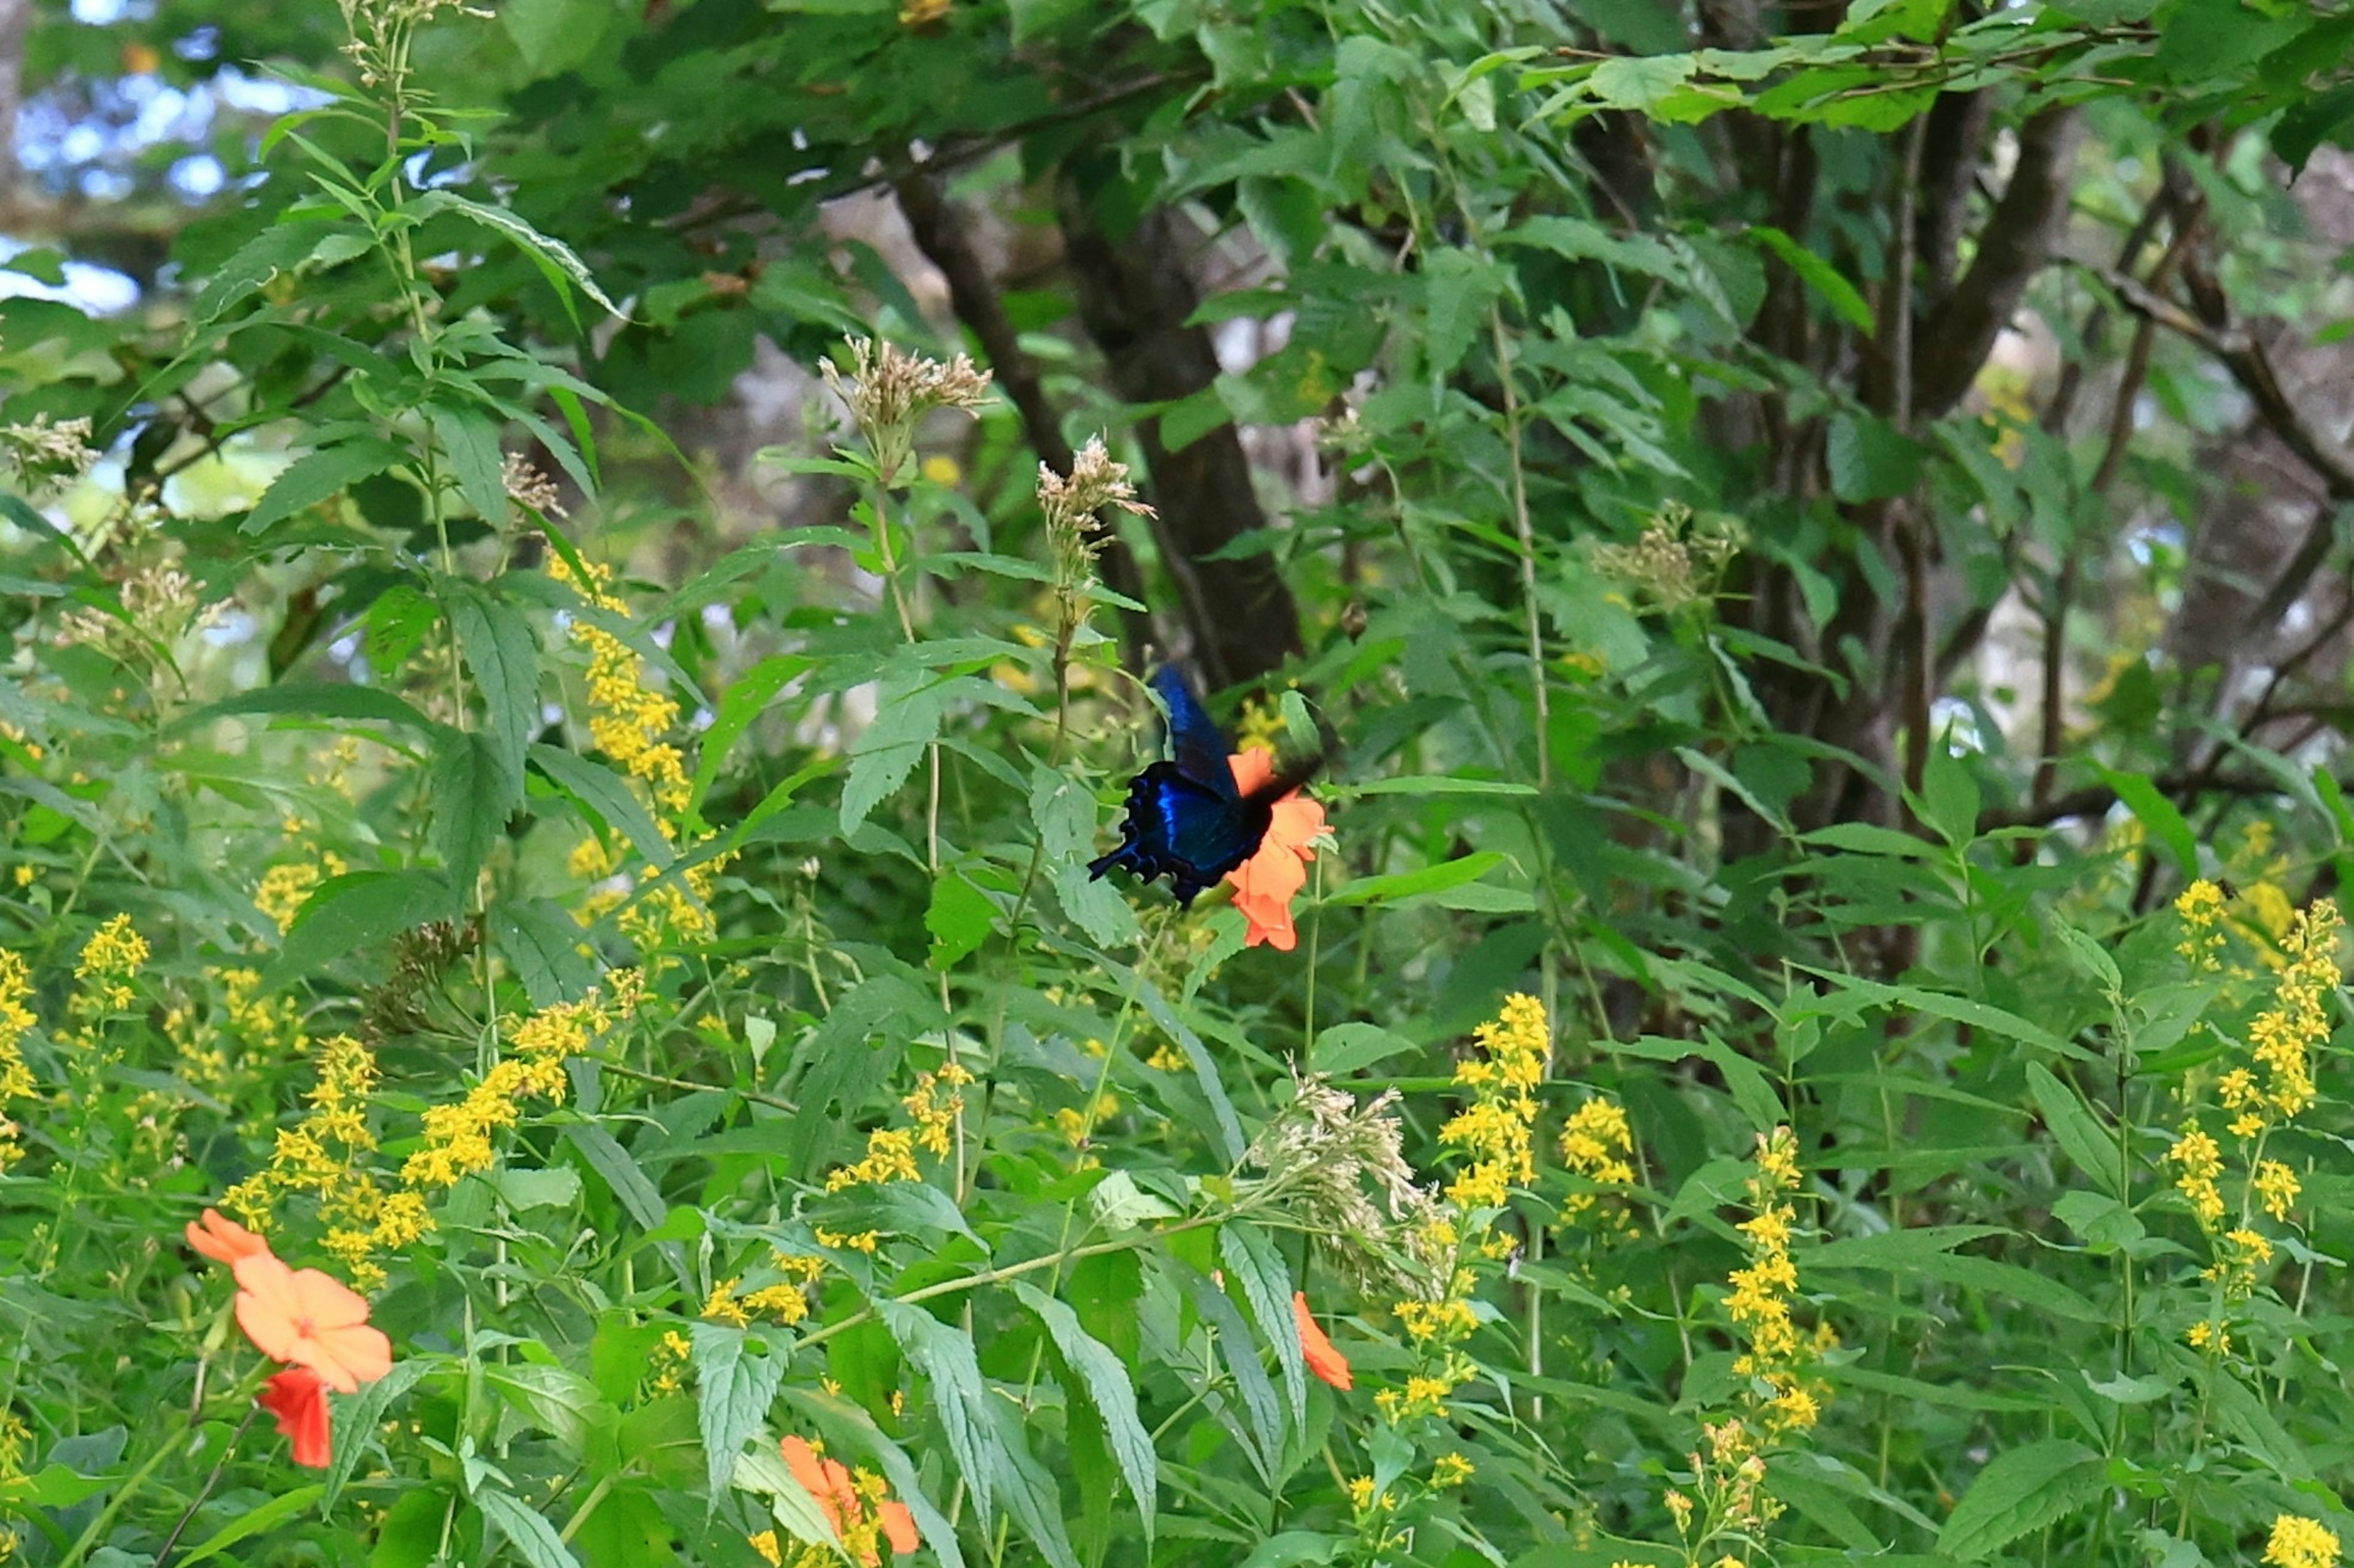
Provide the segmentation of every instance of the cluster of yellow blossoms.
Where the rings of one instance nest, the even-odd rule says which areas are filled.
[[[117,914],[89,938],[79,958],[75,973],[83,987],[75,1000],[75,1011],[88,1018],[130,1009],[136,997],[131,983],[150,958],[149,944],[133,928],[128,915]]]
[[[1820,1388],[1804,1375],[1821,1350],[1819,1340],[1801,1335],[1791,1315],[1798,1282],[1789,1246],[1797,1216],[1788,1198],[1801,1186],[1795,1134],[1782,1125],[1757,1138],[1755,1172],[1744,1183],[1751,1216],[1738,1226],[1746,1239],[1749,1262],[1731,1273],[1725,1312],[1748,1342],[1734,1364],[1736,1372],[1763,1384],[1769,1392],[1760,1414],[1768,1437],[1811,1428],[1819,1418]]]
[[[504,1036],[510,1053],[491,1068],[458,1105],[429,1107],[423,1118],[424,1144],[403,1165],[402,1180],[410,1189],[446,1188],[496,1163],[493,1134],[518,1123],[526,1098],[562,1103],[566,1090],[566,1059],[586,1052],[593,1039],[633,1012],[638,996],[637,971],[624,970],[610,1004],[595,991],[579,1001],[554,1004],[523,1019],[510,1019]]]
[[[324,880],[344,874],[348,868],[341,857],[329,851],[321,854],[317,863],[302,862],[279,864],[265,872],[253,896],[255,906],[274,924],[282,936],[290,930],[304,903]]]
[[[1497,1019],[1479,1026],[1473,1036],[1479,1054],[1458,1065],[1455,1084],[1473,1091],[1473,1103],[1443,1126],[1441,1142],[1467,1150],[1472,1160],[1447,1187],[1447,1198],[1465,1210],[1503,1207],[1514,1184],[1531,1181],[1534,1175],[1532,1130],[1539,1110],[1534,1094],[1544,1075],[1552,1044],[1543,1005],[1532,996],[1518,993],[1507,998]]]
[[[17,1125],[8,1117],[9,1101],[32,1097],[36,1091],[37,1084],[20,1052],[20,1041],[37,1022],[36,1016],[23,1005],[33,994],[28,968],[19,954],[0,948],[0,1171],[4,1171],[23,1157]]]
[[[312,1192],[326,1234],[321,1245],[345,1266],[354,1285],[363,1291],[379,1288],[386,1278],[375,1255],[407,1248],[433,1227],[422,1199],[417,1192],[387,1190],[376,1170],[376,1138],[367,1124],[367,1108],[379,1075],[367,1047],[350,1035],[338,1035],[318,1047],[317,1083],[307,1097],[310,1108],[295,1126],[280,1129],[270,1163],[223,1195],[223,1207],[256,1231],[269,1230],[272,1205],[289,1192]]]
[[[1632,1129],[1622,1106],[1598,1097],[1581,1104],[1565,1124],[1559,1144],[1564,1169],[1592,1183],[1629,1186],[1635,1181]],[[1583,1191],[1571,1192],[1563,1204],[1562,1219],[1570,1225],[1590,1219],[1623,1235],[1633,1234],[1633,1213],[1624,1202],[1613,1202],[1605,1212],[1601,1193]]]
[[[822,1275],[826,1265],[823,1257],[794,1255],[771,1248],[770,1267],[783,1277],[747,1292],[738,1292],[738,1279],[728,1279],[715,1286],[700,1314],[707,1320],[725,1322],[739,1328],[748,1326],[753,1316],[764,1316],[790,1328],[806,1319],[809,1310],[808,1289]]]
[[[588,721],[593,741],[618,768],[644,785],[657,810],[657,825],[666,839],[678,842],[674,820],[685,811],[694,795],[681,751],[663,738],[678,725],[677,703],[648,686],[643,662],[619,636],[581,616],[571,620],[569,637],[588,652]],[[660,882],[619,917],[623,933],[644,950],[672,939],[689,946],[712,939],[716,928],[707,906],[708,896],[728,857],[718,856],[698,863]],[[579,581],[559,556],[548,562],[549,576],[574,588],[592,607],[626,619],[629,607],[610,590],[611,569],[601,563],[587,563],[588,581]],[[595,875],[610,875],[618,867],[618,858],[608,858]]]
[[[827,1175],[825,1188],[831,1193],[854,1185],[920,1181],[922,1174],[914,1156],[918,1149],[945,1159],[953,1150],[954,1128],[965,1107],[960,1089],[973,1080],[970,1072],[956,1062],[946,1062],[938,1069],[919,1075],[915,1087],[901,1100],[913,1123],[906,1128],[878,1128],[869,1131],[864,1157],[852,1164],[837,1167]]]
[[[2249,1060],[2230,1066],[2216,1083],[2216,1095],[2230,1116],[2226,1129],[2238,1146],[2235,1160],[2228,1160],[2218,1139],[2202,1127],[2195,1112],[2185,1119],[2163,1160],[2175,1170],[2174,1182],[2210,1243],[2212,1259],[2201,1276],[2218,1288],[2215,1308],[2186,1331],[2190,1344],[2219,1355],[2231,1353],[2230,1308],[2251,1298],[2274,1255],[2274,1242],[2255,1227],[2257,1210],[2275,1224],[2290,1224],[2303,1185],[2295,1170],[2265,1152],[2267,1140],[2310,1107],[2317,1095],[2312,1055],[2330,1036],[2327,1001],[2341,981],[2337,954],[2344,921],[2335,902],[2324,898],[2285,918],[2270,1001],[2248,1027]],[[2179,949],[2196,969],[2211,971],[2219,968],[2225,898],[2215,884],[2200,880],[2192,884],[2174,903],[2186,933]],[[2243,1171],[2237,1216],[2232,1215],[2224,1187],[2233,1167]]]
[[[1766,1488],[1766,1462],[1744,1421],[1732,1419],[1720,1424],[1702,1424],[1704,1449],[1687,1454],[1692,1475],[1692,1491],[1669,1490],[1664,1499],[1683,1543],[1686,1563],[1698,1568],[1712,1550],[1720,1552],[1712,1568],[1742,1568],[1743,1559],[1723,1551],[1727,1544],[1751,1547],[1784,1509]],[[1611,1568],[1637,1568],[1621,1562]]]
[[[2276,1568],[2336,1568],[2342,1549],[2338,1535],[2318,1522],[2285,1512],[2275,1517],[2262,1560]]]
[[[25,1476],[24,1462],[31,1447],[32,1435],[30,1428],[14,1409],[0,1404],[0,1489]],[[12,1527],[0,1522],[0,1565],[17,1560],[21,1540]]]

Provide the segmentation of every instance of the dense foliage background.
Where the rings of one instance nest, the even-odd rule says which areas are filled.
[[[822,1564],[1741,1566],[1848,1558],[2332,1568],[2354,1517],[2349,1067],[2339,1044],[2354,502],[2354,12],[2299,0],[1121,0],[0,1],[0,1562],[54,1564]],[[1089,874],[1163,727],[1142,677],[1171,659],[1247,748],[1327,759],[1240,886],[1194,902]]]

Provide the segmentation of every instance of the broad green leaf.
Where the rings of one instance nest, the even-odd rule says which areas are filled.
[[[1339,1075],[1371,1066],[1397,1054],[1419,1049],[1414,1042],[1373,1023],[1346,1022],[1320,1032],[1310,1053],[1310,1065],[1314,1072]]]
[[[976,1520],[986,1536],[992,1524],[996,1489],[1003,1467],[997,1438],[989,1420],[990,1398],[970,1337],[942,1323],[922,1309],[885,1299],[875,1303],[876,1310],[907,1358],[929,1384],[933,1406],[974,1504]]]
[[[489,1524],[512,1545],[530,1568],[581,1568],[579,1562],[546,1519],[508,1492],[487,1486],[476,1493],[474,1500]]]
[[[510,510],[504,480],[504,461],[497,422],[477,407],[462,407],[437,401],[427,406],[429,422],[463,499],[481,519],[494,529],[504,528]]]
[[[717,713],[699,745],[697,768],[692,782],[693,809],[697,810],[737,740],[787,684],[813,667],[814,662],[804,655],[782,654],[765,658],[737,677],[723,695]]]
[[[933,938],[927,963],[936,970],[948,970],[981,947],[991,934],[997,911],[991,900],[958,870],[945,869],[934,885],[931,900],[925,916],[925,927]]]
[[[188,306],[190,325],[201,328],[208,325],[241,299],[265,286],[281,271],[292,270],[310,256],[323,236],[332,231],[327,224],[313,219],[280,222],[252,236],[217,268]]]
[[[982,1408],[991,1430],[995,1489],[1012,1517],[1037,1546],[1051,1568],[1081,1568],[1066,1530],[1064,1503],[1054,1474],[1040,1465],[1029,1449],[1022,1411],[1009,1400],[991,1399]]]
[[[461,579],[442,578],[438,586],[468,669],[482,695],[496,757],[513,792],[503,803],[510,808],[522,800],[525,753],[542,725],[539,694],[539,649],[525,618],[515,607]]]
[[[2167,799],[2146,774],[2109,768],[2095,763],[2094,769],[2140,822],[2149,836],[2165,850],[2183,876],[2197,877],[2200,873],[2196,835],[2175,804]]]
[[[520,777],[508,772],[488,735],[445,727],[437,736],[429,788],[433,846],[452,887],[472,890],[481,869],[504,831],[520,793]]]
[[[1919,482],[1925,450],[1884,420],[1865,413],[1843,413],[1831,419],[1827,438],[1826,459],[1834,492],[1841,501],[1855,503],[1897,498],[1911,492]]]
[[[350,954],[387,951],[396,938],[427,921],[453,918],[461,912],[461,899],[451,883],[438,871],[409,870],[393,873],[359,872],[333,878],[320,885],[302,908],[268,974],[268,984],[274,990],[314,973],[334,960]]]
[[[784,1357],[767,1351],[766,1344],[743,1330],[720,1322],[698,1321],[692,1325],[690,1359],[697,1383],[698,1420],[707,1467],[706,1511],[714,1506],[732,1476],[746,1440],[763,1427],[784,1372]]]
[[[1260,1361],[1258,1348],[1245,1319],[1224,1291],[1211,1278],[1180,1264],[1174,1266],[1195,1308],[1216,1337],[1220,1354],[1239,1393],[1254,1441],[1246,1449],[1264,1478],[1280,1462],[1285,1425],[1281,1403]]]
[[[398,695],[376,687],[346,684],[293,683],[260,687],[211,703],[176,716],[164,733],[178,734],[220,718],[261,714],[284,714],[382,721],[424,732],[433,730],[435,723]]]
[[[1441,892],[1472,883],[1504,862],[1503,854],[1489,850],[1413,871],[1359,878],[1325,899],[1327,905],[1345,906],[1374,903],[1391,903],[1413,896]]]
[[[1229,1274],[1239,1281],[1261,1332],[1275,1351],[1289,1399],[1294,1420],[1304,1426],[1306,1419],[1306,1386],[1304,1352],[1292,1300],[1293,1286],[1288,1270],[1266,1236],[1246,1222],[1236,1220],[1219,1227],[1219,1249]]]
[[[373,673],[395,677],[440,620],[441,608],[433,599],[404,582],[389,588],[369,606],[361,649]]]
[[[569,247],[539,232],[523,218],[507,209],[487,206],[446,190],[426,192],[410,206],[410,214],[420,221],[444,210],[466,218],[509,239],[528,256],[568,304],[567,284],[579,290],[614,318],[627,319],[625,313],[599,287],[588,268]]]
[[[675,857],[673,846],[625,779],[607,766],[566,750],[535,743],[526,751],[533,767],[606,825],[620,832],[656,870],[667,868]]]
[[[286,1520],[307,1511],[326,1492],[323,1483],[294,1488],[272,1497],[249,1510],[233,1517],[228,1524],[175,1562],[186,1568],[213,1558],[237,1543],[269,1530]]]
[[[668,1213],[659,1192],[631,1154],[602,1128],[592,1123],[575,1123],[564,1128],[564,1137],[575,1146],[592,1170],[603,1180],[632,1220],[648,1232],[661,1228]]]
[[[487,911],[487,927],[496,951],[525,987],[535,1009],[580,999],[596,982],[598,972],[594,959],[583,950],[584,932],[567,908],[552,899],[503,900]]]
[[[768,1499],[775,1520],[797,1541],[839,1550],[840,1541],[820,1502],[794,1478],[780,1452],[765,1444],[737,1456],[732,1476],[733,1486]]]
[[[373,436],[364,436],[309,451],[278,475],[247,515],[239,531],[247,535],[260,534],[292,515],[340,494],[354,483],[412,461],[409,453],[392,443]]]
[[[432,1360],[405,1354],[395,1361],[387,1376],[363,1386],[357,1395],[334,1400],[332,1419],[335,1437],[332,1445],[331,1462],[323,1484],[320,1503],[322,1515],[331,1515],[336,1501],[362,1457],[381,1443],[380,1426],[391,1406],[435,1368]]]
[[[1024,1282],[1015,1284],[1016,1296],[1044,1323],[1058,1352],[1084,1383],[1088,1402],[1103,1425],[1108,1445],[1137,1506],[1146,1542],[1152,1540],[1158,1489],[1158,1460],[1150,1436],[1139,1416],[1133,1386],[1119,1355],[1087,1332],[1072,1308]]]
[[[2119,1190],[2120,1157],[2117,1140],[2077,1094],[2040,1062],[2029,1062],[2025,1069],[2030,1092],[2047,1127],[2073,1162],[2110,1197],[2123,1199],[2126,1194]]]
[[[2096,1452],[2071,1439],[2044,1439],[2001,1452],[1982,1470],[1953,1510],[1935,1543],[1938,1554],[1965,1563],[1992,1556],[2013,1540],[2062,1520],[2106,1490],[2107,1463]]]
[[[1837,315],[1867,337],[1876,334],[1874,315],[1861,291],[1829,262],[1799,244],[1782,229],[1767,225],[1752,226],[1749,234],[1792,269],[1801,281],[1821,296]]]

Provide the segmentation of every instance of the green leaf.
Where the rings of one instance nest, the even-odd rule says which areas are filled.
[[[241,534],[257,535],[283,520],[345,492],[351,484],[411,461],[407,450],[376,437],[362,437],[309,451],[277,476],[240,525]]]
[[[691,808],[697,810],[737,741],[786,684],[813,667],[815,661],[800,654],[779,654],[762,660],[737,678],[725,693],[713,722],[700,742],[697,768],[692,783]]]
[[[507,772],[489,736],[446,726],[438,736],[429,781],[432,842],[450,883],[456,888],[472,889],[480,871],[503,832],[520,794],[519,779]]]
[[[2049,1128],[2073,1162],[2111,1197],[2122,1199],[2126,1195],[2119,1190],[2119,1155],[2117,1142],[2077,1094],[2041,1063],[2031,1062],[2025,1066],[2030,1093]]]
[[[440,872],[414,869],[391,873],[360,872],[323,882],[302,906],[268,974],[269,989],[275,990],[316,972],[337,959],[351,954],[388,949],[394,938],[425,922],[453,918],[461,912],[460,895]]]
[[[581,1564],[547,1520],[508,1492],[487,1486],[476,1493],[474,1499],[488,1522],[511,1544],[531,1568],[581,1568]]]
[[[588,1165],[606,1183],[622,1207],[641,1227],[650,1232],[661,1228],[668,1214],[660,1192],[628,1150],[601,1127],[588,1123],[576,1123],[564,1128],[564,1137],[577,1148]]]
[[[457,407],[436,401],[428,405],[428,418],[459,486],[460,494],[482,520],[496,530],[504,524],[510,513],[504,478],[504,458],[499,440],[499,425],[477,408]]]
[[[1138,1414],[1133,1385],[1119,1356],[1087,1332],[1072,1308],[1024,1282],[1015,1283],[1015,1294],[1044,1322],[1059,1353],[1084,1383],[1088,1400],[1102,1423],[1108,1445],[1138,1508],[1144,1539],[1149,1547],[1152,1539],[1157,1499],[1158,1462],[1151,1438]]]
[[[222,699],[178,715],[164,730],[166,735],[177,735],[223,717],[259,714],[286,714],[383,721],[427,733],[438,727],[433,721],[396,694],[371,686],[296,683],[261,687]]]
[[[224,1527],[186,1554],[175,1560],[183,1568],[188,1568],[215,1556],[232,1545],[270,1529],[282,1521],[309,1509],[326,1491],[323,1483],[295,1488],[271,1498],[249,1510],[234,1516]]]
[[[1293,1287],[1289,1271],[1264,1234],[1244,1221],[1231,1221],[1218,1229],[1219,1250],[1230,1275],[1238,1279],[1262,1334],[1276,1352],[1296,1424],[1306,1423],[1306,1386],[1304,1353],[1292,1300]]]
[[[612,1420],[616,1414],[590,1380],[565,1367],[520,1361],[485,1366],[482,1374],[488,1387],[537,1427],[577,1452],[595,1423]],[[577,1173],[566,1168],[535,1171],[503,1168],[494,1172],[493,1185],[505,1192],[517,1178],[557,1178],[568,1180],[576,1196],[579,1181]],[[516,1202],[510,1199],[511,1209],[553,1206],[550,1202]]]
[[[1473,796],[1532,797],[1539,793],[1533,786],[1510,781],[1434,775],[1397,777],[1375,779],[1346,787],[1359,796],[1395,794],[1414,797]]]
[[[609,767],[567,751],[542,744],[531,744],[526,752],[531,763],[544,776],[602,823],[623,833],[644,859],[658,870],[668,867],[675,857],[673,846],[625,779]]]
[[[393,1403],[411,1389],[435,1367],[430,1360],[406,1355],[396,1361],[387,1375],[364,1386],[356,1396],[335,1400],[333,1419],[343,1437],[332,1445],[331,1463],[323,1481],[320,1501],[323,1514],[330,1513],[362,1457],[379,1443],[379,1428]]]
[[[1500,852],[1485,851],[1416,870],[1355,879],[1323,901],[1330,906],[1346,906],[1375,903],[1392,903],[1409,897],[1440,892],[1477,881],[1506,860]]]
[[[535,1009],[578,1000],[596,983],[598,971],[593,959],[582,950],[586,934],[564,906],[549,899],[505,900],[490,908],[486,920],[494,948],[525,987]]]
[[[616,9],[603,0],[506,0],[497,10],[498,19],[533,74],[542,78],[562,74],[588,61],[601,41]]]
[[[1980,793],[1965,763],[1952,756],[1944,744],[1932,744],[1925,770],[1921,800],[1923,820],[1951,845],[1960,848],[1976,838],[1976,824],[1980,807]]]
[[[990,1399],[970,1337],[940,1322],[921,1308],[885,1299],[875,1303],[877,1312],[909,1361],[925,1376],[950,1449],[973,1499],[976,1520],[985,1539],[991,1528],[996,1488],[1002,1472],[1001,1449],[989,1420]]]
[[[532,260],[570,308],[567,283],[580,290],[612,317],[627,320],[625,313],[600,290],[588,268],[567,246],[545,235],[512,211],[478,203],[447,190],[434,190],[418,198],[408,210],[419,221],[444,211],[462,217],[510,240]]]
[[[1036,1545],[1052,1568],[1081,1568],[1066,1532],[1063,1501],[1054,1475],[1042,1467],[1028,1449],[1022,1411],[1009,1400],[994,1399],[982,1407],[993,1439],[991,1447],[996,1489],[1010,1513]]]
[[[1641,112],[1650,110],[1691,77],[1697,65],[1691,54],[1617,57],[1596,65],[1586,83],[1587,90],[1601,107]]]
[[[959,871],[948,868],[935,882],[924,925],[933,939],[928,959],[928,968],[943,972],[980,948],[993,931],[996,908],[987,896]]]
[[[2106,1489],[2108,1463],[2084,1445],[2065,1439],[2046,1439],[2005,1451],[1986,1467],[1954,1509],[1936,1542],[1937,1553],[1965,1563],[1988,1557],[2010,1542],[2066,1517]]]
[[[1352,1022],[1335,1025],[1319,1033],[1310,1053],[1310,1065],[1314,1072],[1338,1075],[1367,1067],[1401,1054],[1419,1049],[1413,1041],[1373,1024]]]
[[[198,328],[207,326],[242,298],[263,288],[281,271],[291,270],[308,258],[330,226],[315,219],[281,222],[254,235],[221,263],[188,306],[190,325]]]
[[[706,1510],[715,1506],[734,1471],[745,1441],[763,1425],[785,1370],[781,1355],[753,1353],[755,1345],[765,1351],[766,1345],[743,1330],[720,1322],[698,1321],[691,1325],[691,1361],[697,1380],[698,1425],[705,1454],[709,1491],[705,1499]]]
[[[768,1498],[774,1519],[795,1539],[812,1545],[840,1548],[840,1540],[818,1500],[795,1478],[780,1453],[765,1444],[737,1457],[732,1476],[734,1487]]]
[[[2165,850],[2183,875],[2194,878],[2200,875],[2196,836],[2179,810],[2161,793],[2147,774],[2115,769],[2094,763],[2094,770],[2116,794],[2119,800],[2139,820],[2147,834]]]
[[[525,617],[514,606],[461,579],[443,578],[437,584],[469,671],[482,694],[496,757],[512,792],[500,803],[510,809],[523,798],[525,749],[541,727],[538,648]]]
[[[1780,228],[1764,224],[1751,227],[1749,235],[1790,267],[1798,279],[1823,298],[1837,316],[1868,337],[1876,334],[1876,320],[1862,293],[1829,262],[1803,246]]]
[[[1256,1467],[1267,1474],[1280,1460],[1284,1425],[1282,1408],[1278,1395],[1260,1361],[1259,1352],[1245,1319],[1221,1287],[1198,1271],[1177,1264],[1176,1269],[1196,1310],[1217,1335],[1220,1352],[1238,1392],[1255,1440],[1249,1448]]]
[[[373,673],[396,675],[439,620],[442,610],[437,601],[408,584],[396,584],[376,599],[367,610],[362,651]]]
[[[1840,500],[1853,503],[1896,498],[1910,493],[1919,482],[1925,450],[1886,421],[1868,414],[1844,413],[1833,418],[1828,432],[1826,456],[1834,492]]]

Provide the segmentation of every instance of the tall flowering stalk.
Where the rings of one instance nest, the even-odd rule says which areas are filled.
[[[2289,918],[2269,1001],[2247,1026],[2247,1056],[2228,1067],[2215,1085],[2232,1151],[2203,1124],[2195,1107],[2186,1116],[2162,1160],[2173,1172],[2174,1185],[2209,1244],[2210,1261],[2200,1276],[2211,1288],[2207,1308],[2184,1331],[2190,1344],[2216,1357],[2231,1355],[2236,1310],[2253,1297],[2275,1256],[2274,1239],[2260,1229],[2260,1218],[2294,1230],[2302,1181],[2291,1166],[2267,1153],[2272,1136],[2291,1128],[2317,1099],[2314,1056],[2331,1034],[2326,1002],[2342,980],[2337,953],[2344,922],[2335,901],[2322,899]],[[2186,932],[2179,948],[2195,970],[2219,969],[2224,899],[2212,883],[2200,882],[2184,892],[2174,906]]]
[[[1783,1125],[1757,1137],[1754,1172],[1744,1182],[1751,1215],[1738,1225],[1745,1239],[1749,1262],[1732,1272],[1724,1310],[1746,1342],[1734,1367],[1765,1391],[1756,1414],[1768,1438],[1812,1428],[1819,1418],[1821,1387],[1805,1374],[1819,1354],[1819,1346],[1797,1328],[1792,1310],[1799,1283],[1790,1247],[1797,1215],[1789,1199],[1801,1186],[1795,1134]]]

